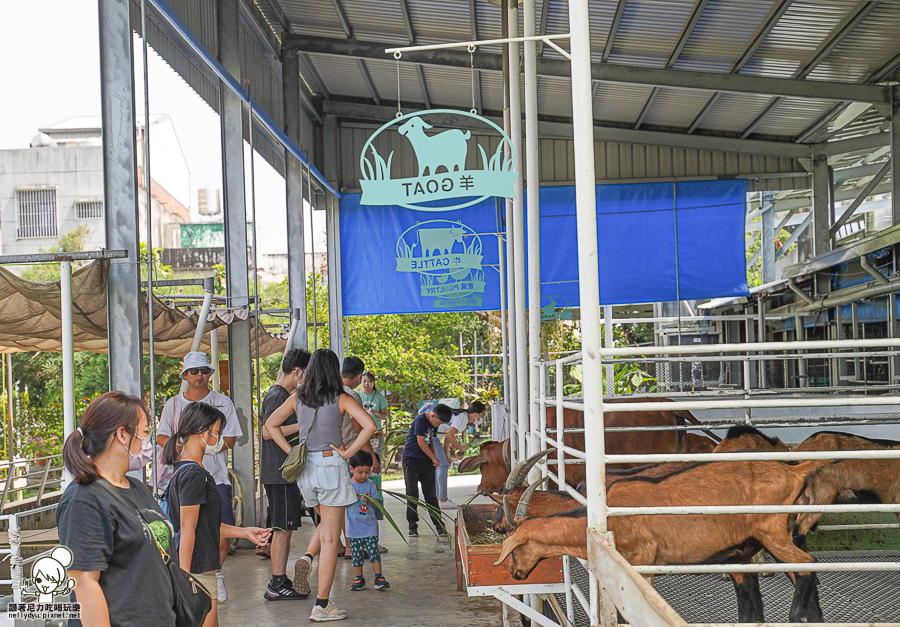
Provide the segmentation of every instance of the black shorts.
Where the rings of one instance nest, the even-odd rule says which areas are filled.
[[[296,483],[288,484],[264,484],[269,506],[271,519],[269,523],[274,530],[295,530],[299,528],[303,503],[301,492]]]

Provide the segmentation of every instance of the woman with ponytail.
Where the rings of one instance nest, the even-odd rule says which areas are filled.
[[[65,489],[56,513],[60,544],[68,548],[74,556],[67,574],[75,580],[74,594],[81,607],[81,621],[69,620],[70,625],[149,627],[175,627],[174,599],[171,580],[160,554],[161,550],[171,554],[174,549],[171,525],[146,487],[139,481],[126,476],[127,472],[141,467],[141,452],[149,446],[148,411],[143,399],[110,390],[90,403],[77,428],[64,443],[63,454],[65,467],[75,480]]]
[[[221,567],[219,545],[221,538],[244,538],[259,546],[265,546],[272,530],[253,527],[242,528],[222,523],[222,496],[213,477],[202,465],[204,455],[212,455],[220,451],[223,440],[222,431],[226,422],[226,416],[220,409],[206,403],[196,402],[189,405],[182,411],[177,430],[165,444],[162,463],[174,466],[174,473],[167,489],[167,500],[175,530],[178,534],[178,553],[180,567],[193,574],[210,591],[216,591],[216,571]],[[217,627],[217,598],[213,596],[212,608],[202,627]]]

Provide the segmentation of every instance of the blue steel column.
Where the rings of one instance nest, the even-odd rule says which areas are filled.
[[[297,322],[300,332],[293,334],[293,347],[306,348],[308,343],[307,322],[304,223],[304,211],[302,176],[303,165],[285,149],[284,154],[286,169],[286,204],[288,249],[289,305],[300,313]],[[285,51],[282,61],[284,118],[286,134],[297,146],[301,146],[300,127],[301,121],[299,68],[298,53],[294,51]]]
[[[230,307],[249,307],[249,276],[244,174],[243,103],[231,90],[221,88],[220,93],[220,114],[224,193],[226,290]],[[233,466],[250,501],[242,503],[245,525],[257,525],[257,509],[254,505],[255,485],[252,397],[253,371],[251,357],[251,319],[245,319],[228,325],[228,347],[230,396],[235,406],[243,434],[238,440],[233,451]],[[219,35],[219,62],[240,82],[241,71],[239,27],[239,0],[222,0],[218,3]]]
[[[107,292],[110,388],[139,396],[143,395],[142,373],[141,306],[138,261],[138,221],[135,118],[132,35],[128,0],[98,0],[100,63],[106,248],[128,250],[128,261],[111,261]]]

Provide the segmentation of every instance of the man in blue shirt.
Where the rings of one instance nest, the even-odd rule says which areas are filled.
[[[424,500],[430,506],[429,513],[438,535],[446,537],[447,533],[441,521],[439,506],[436,495],[435,470],[441,463],[434,450],[438,426],[449,422],[452,415],[451,408],[442,404],[438,404],[429,411],[419,414],[413,421],[410,427],[403,453],[402,465],[404,474],[407,496],[419,499],[418,485],[421,483]],[[409,537],[418,537],[418,524],[419,518],[416,503],[408,501],[406,514],[409,527]]]

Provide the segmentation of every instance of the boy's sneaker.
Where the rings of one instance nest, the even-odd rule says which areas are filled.
[[[264,598],[271,601],[284,600],[301,600],[307,598],[308,594],[301,594],[294,590],[290,580],[286,579],[278,588],[272,588],[271,584],[267,585],[266,591],[264,594]]]
[[[376,575],[374,581],[374,589],[378,590],[390,588],[389,582],[381,575]]]
[[[309,618],[310,621],[316,622],[320,622],[340,620],[347,618],[347,612],[343,610],[338,609],[330,600],[327,607],[323,608],[317,605],[315,605]]]
[[[442,527],[438,527],[437,531],[437,535],[440,537],[448,537],[448,534],[446,530]]]
[[[351,591],[360,591],[365,589],[365,584],[366,582],[364,576],[356,576],[351,586]]]
[[[408,536],[411,537],[418,537],[418,532],[417,527],[410,527],[409,529]]]
[[[217,570],[219,571],[215,571],[217,583],[217,593],[218,597],[217,599],[220,604],[224,604],[228,599],[228,595],[227,590],[224,583],[224,576],[221,570]]]
[[[457,509],[458,505],[450,499],[448,499],[440,503],[440,509],[449,510],[453,510]]]
[[[310,558],[304,555],[295,562],[295,575],[293,583],[293,589],[304,598],[310,595],[311,589],[309,581],[312,564]]]

